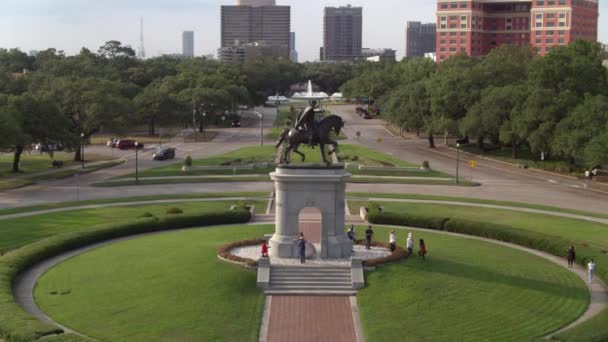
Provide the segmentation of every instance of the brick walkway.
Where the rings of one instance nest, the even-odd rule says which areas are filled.
[[[348,296],[333,297],[329,296],[272,296],[267,342],[314,342],[352,342],[357,341],[350,301]]]

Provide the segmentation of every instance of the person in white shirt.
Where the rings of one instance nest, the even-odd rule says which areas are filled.
[[[393,230],[391,230],[389,237],[390,248],[391,252],[394,252],[396,248],[396,236],[394,228]]]
[[[592,283],[594,273],[596,266],[596,265],[593,259],[591,259],[587,266],[588,270],[589,283]]]
[[[413,252],[413,237],[411,231],[408,235],[406,246],[409,254],[407,255],[411,255]]]

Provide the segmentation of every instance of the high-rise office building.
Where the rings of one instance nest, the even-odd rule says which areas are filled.
[[[405,55],[407,58],[418,57],[423,57],[427,53],[435,52],[436,48],[436,23],[428,23],[424,24],[417,22],[408,21],[406,29],[406,51]]]
[[[354,60],[361,57],[362,43],[362,7],[353,7],[349,5],[345,7],[326,7],[324,10],[324,44],[321,59],[327,61]]]
[[[542,56],[555,46],[566,45],[577,39],[597,41],[598,29],[598,0],[471,0],[467,1],[437,0],[437,37],[436,41],[437,61],[440,62],[458,53],[464,53],[474,56],[484,55],[497,46],[505,44],[519,46],[530,45],[537,48]]]
[[[193,58],[194,56],[194,32],[192,31],[184,31],[183,33],[182,42],[183,48],[182,53],[185,58]]]
[[[256,7],[265,6],[275,6],[276,4],[275,0],[237,0],[237,5],[240,6],[252,6]]]
[[[369,61],[396,61],[396,50],[391,49],[387,48],[375,49],[367,48],[363,48],[361,52],[361,57],[366,59]]]
[[[292,62],[297,63],[298,63],[298,54],[296,48],[296,34],[295,32],[291,32],[290,35],[290,46],[289,57]]]
[[[221,6],[221,48],[234,47],[242,44],[255,43],[265,46],[273,46],[272,50],[280,54],[274,57],[280,57],[289,58],[291,12],[289,6],[278,6],[274,5],[274,1],[246,1],[242,0],[238,6]]]

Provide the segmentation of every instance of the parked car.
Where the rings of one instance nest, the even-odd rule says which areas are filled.
[[[116,147],[122,150],[130,149],[134,149],[136,147],[135,145],[135,141],[133,140],[120,140],[116,143]],[[138,143],[137,149],[143,149],[144,145],[142,143]]]
[[[153,160],[161,160],[174,159],[175,157],[175,148],[162,148],[157,151],[157,152],[153,154]]]
[[[46,152],[63,151],[64,147],[60,144],[50,143],[44,144],[46,143],[39,143],[35,145],[35,149],[41,152]]]
[[[112,148],[116,148],[116,144],[119,140],[115,138],[111,138],[106,144],[107,146]]]
[[[241,127],[241,124],[240,119],[236,118],[238,119],[234,119],[231,124],[232,127]]]

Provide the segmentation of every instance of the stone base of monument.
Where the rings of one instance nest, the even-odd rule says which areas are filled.
[[[352,242],[345,236],[345,193],[346,183],[351,175],[345,171],[344,166],[298,165],[280,165],[270,176],[275,183],[276,203],[275,215],[276,223],[275,233],[269,241],[271,256],[281,258],[298,258],[297,237],[299,233],[299,215],[303,208],[313,207],[318,209],[321,213],[321,229],[320,250],[316,251],[321,259],[337,259],[349,257],[352,252]]]

